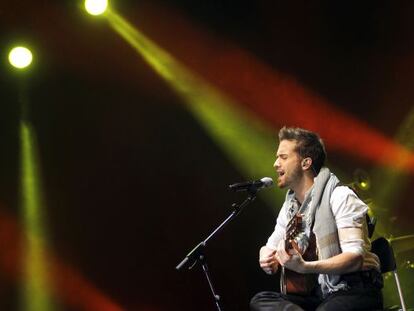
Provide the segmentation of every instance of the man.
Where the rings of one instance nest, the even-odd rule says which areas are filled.
[[[293,293],[262,292],[253,297],[250,303],[251,311],[296,310],[345,310],[373,310],[382,309],[382,278],[380,273],[378,256],[370,252],[370,243],[367,232],[366,215],[368,208],[351,189],[340,184],[336,176],[323,166],[327,154],[322,141],[317,134],[300,128],[284,128],[279,131],[279,145],[274,166],[278,176],[277,183],[280,188],[289,188],[286,198],[278,216],[274,231],[260,250],[259,260],[261,268],[268,274],[275,274],[280,267],[303,274],[316,274],[317,283],[310,293],[300,295]],[[287,224],[296,215],[302,215],[301,232],[290,243],[291,247],[286,248],[285,236]],[[302,255],[311,244],[313,234],[316,239],[316,249],[317,257],[315,261],[305,261]]]

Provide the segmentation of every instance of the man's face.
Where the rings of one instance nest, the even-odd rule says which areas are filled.
[[[303,172],[301,166],[301,159],[299,155],[296,151],[296,140],[282,140],[279,145],[276,155],[276,160],[274,164],[274,167],[278,175],[277,183],[279,188],[283,188],[288,187],[292,189],[303,176]]]

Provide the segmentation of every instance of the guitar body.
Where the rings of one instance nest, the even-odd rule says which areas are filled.
[[[310,294],[317,284],[317,274],[301,274],[283,267],[282,266],[281,279],[281,292],[284,294],[294,294],[306,296]],[[298,234],[302,232],[302,215],[298,214],[292,218],[287,227],[285,244],[286,252],[293,248],[290,241],[294,239]],[[309,244],[305,252],[302,256],[305,261],[313,261],[317,260],[316,245],[316,236],[312,233],[310,237]]]
[[[317,282],[318,275],[314,274],[301,274],[288,269],[284,269],[284,279],[286,291],[287,294],[294,294],[301,295],[305,296],[310,294],[315,287]],[[312,233],[309,245],[306,251],[302,256],[305,261],[312,261],[317,260],[316,247],[316,242],[315,235]]]

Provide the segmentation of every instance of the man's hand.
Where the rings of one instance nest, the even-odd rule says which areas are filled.
[[[269,274],[273,274],[277,272],[278,268],[278,264],[279,264],[275,256],[276,252],[276,251],[269,248],[265,246],[264,246],[260,249],[259,256],[259,260],[260,266],[264,271],[265,273]]]
[[[287,252],[285,249],[285,243],[282,239],[279,244],[276,253],[276,258],[281,265],[293,271],[300,273],[306,273],[306,263],[303,259],[298,246],[296,242],[294,241],[291,242],[293,248]]]

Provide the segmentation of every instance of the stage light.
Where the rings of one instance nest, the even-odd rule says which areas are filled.
[[[371,183],[371,179],[369,175],[366,171],[363,170],[358,168],[354,171],[353,176],[354,181],[353,183],[356,188],[357,192],[359,190],[366,191],[370,189]]]
[[[85,8],[88,13],[92,15],[98,15],[103,14],[106,10],[108,6],[108,1],[106,0],[85,0]]]
[[[16,47],[11,50],[8,57],[10,64],[16,68],[21,69],[23,69],[27,67],[31,64],[33,57],[31,51],[25,47],[19,46],[20,47]]]

